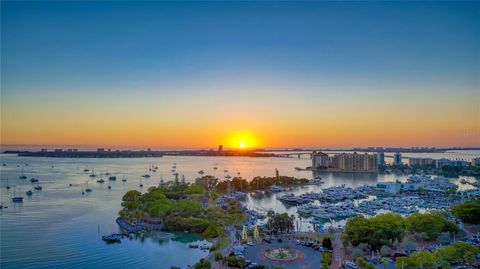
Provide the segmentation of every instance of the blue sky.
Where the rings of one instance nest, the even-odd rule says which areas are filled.
[[[366,107],[381,102],[388,102],[399,94],[415,94],[426,100],[431,96],[439,96],[439,106],[448,104],[448,100],[470,106],[478,99],[480,55],[480,2],[123,2],[118,1],[98,2],[2,2],[2,16],[1,65],[3,102],[9,105],[27,105],[26,96],[33,93],[44,97],[47,104],[50,97],[57,102],[79,92],[86,92],[93,99],[120,93],[126,99],[153,94],[157,96],[195,96],[200,101],[214,94],[227,99],[240,91],[269,95],[276,91],[285,97],[285,106],[292,97],[308,106],[311,100],[300,100],[299,96],[327,96],[336,102],[358,97]],[[365,94],[373,100],[361,100]]]

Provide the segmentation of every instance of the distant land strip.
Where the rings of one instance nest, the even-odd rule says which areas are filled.
[[[109,150],[95,151],[73,151],[66,150],[58,151],[4,151],[5,154],[17,154],[18,156],[39,157],[68,158],[135,158],[152,157],[175,156],[219,156],[228,157],[233,156],[242,157],[278,157],[278,155],[271,153],[259,153],[253,150],[226,150],[222,151],[206,150],[191,150],[169,151],[163,151],[143,150],[139,151],[127,150],[115,150],[107,151]]]

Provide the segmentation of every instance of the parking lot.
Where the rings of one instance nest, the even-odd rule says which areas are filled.
[[[318,269],[320,266],[321,256],[321,252],[310,247],[300,245],[296,244],[296,240],[290,240],[286,239],[281,242],[274,240],[269,243],[265,242],[257,243],[253,246],[247,246],[243,254],[245,259],[257,264],[268,266],[280,266],[289,269],[304,269],[313,268]],[[271,260],[262,255],[266,249],[280,248],[287,246],[292,249],[295,249],[299,254],[300,252],[299,258],[292,261],[286,262],[280,262]]]

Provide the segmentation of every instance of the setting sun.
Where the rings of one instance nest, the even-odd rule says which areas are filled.
[[[225,138],[223,143],[227,148],[250,149],[255,148],[261,145],[261,142],[258,135],[251,131],[245,130],[240,130],[242,131],[237,131],[233,133],[231,133]]]

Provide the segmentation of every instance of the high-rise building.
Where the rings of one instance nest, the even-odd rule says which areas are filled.
[[[377,171],[378,167],[378,162],[376,154],[358,154],[356,152],[352,153],[347,153],[337,154],[333,157],[332,164],[332,168],[338,171],[351,172],[373,172]]]
[[[377,152],[377,164],[380,166],[385,166],[385,155],[383,151],[379,151],[381,152]]]
[[[402,154],[400,152],[396,152],[394,155],[394,159],[393,164],[396,165],[402,165]]]
[[[327,154],[320,152],[313,152],[312,157],[312,164],[313,170],[316,170],[327,169],[329,165],[329,157]]]
[[[219,145],[218,147],[218,151],[221,152],[223,151],[223,145]]]

